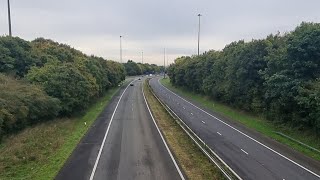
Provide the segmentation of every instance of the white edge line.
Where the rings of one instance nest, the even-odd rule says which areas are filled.
[[[164,86],[160,83],[160,79],[158,79],[158,83],[163,87],[178,97],[196,108],[210,116],[224,124],[238,132],[243,135],[259,144],[264,147],[276,154],[280,156],[294,164],[310,173],[315,176],[319,178],[320,178],[320,175],[317,174],[303,166],[294,161],[278,152],[275,150],[274,150],[266,145],[255,139],[244,133],[225,122],[209,113],[193,104],[190,102],[181,97]]]
[[[120,102],[124,94],[128,88],[131,83],[135,81],[136,80],[134,80],[130,82],[122,93],[120,97],[114,110],[108,125],[104,138],[100,147],[99,152],[96,159],[95,163],[90,176],[89,180],[93,180],[96,170],[97,167],[100,159],[100,157],[102,153],[103,148],[105,144],[106,139],[114,116]]]
[[[179,120],[184,126],[183,126],[179,124],[180,126],[188,135],[198,146],[206,155],[210,160],[216,164],[216,165],[229,180],[233,180],[232,179],[225,171],[208,153],[198,142],[198,141],[194,139],[194,137],[184,128],[186,128],[203,144],[205,144],[206,146],[210,151],[213,154],[231,171],[239,180],[242,180],[242,178],[235,173],[220,157],[207,146],[202,139],[199,138],[197,134],[195,134],[191,128],[186,124],[183,121],[168,105],[164,103],[164,104]],[[161,103],[160,99],[157,97],[156,97],[160,103]]]
[[[216,133],[219,134],[221,137],[222,135],[222,134],[218,132]]]
[[[185,179],[180,169],[171,152],[163,136],[162,135],[161,131],[159,129],[151,112],[148,104],[146,100],[145,95],[142,87],[142,92],[144,99],[146,105],[150,115],[157,130],[160,135],[161,138],[171,158],[180,176],[182,180],[186,180]]]
[[[218,158],[220,162],[221,161],[239,180],[242,180],[242,178],[229,166],[210,148],[209,148],[201,138],[186,124],[183,121],[169,106],[165,104],[167,108],[171,110],[174,115],[180,119],[180,122],[184,124],[184,126],[186,126],[189,131],[193,133],[193,134],[201,143],[206,145],[206,146],[214,156]],[[227,176],[229,175],[225,174],[224,170],[219,166],[219,164],[214,161],[210,155],[208,155],[211,160],[213,160],[220,170],[222,170],[223,173]],[[202,149],[203,149],[200,145],[199,147]],[[196,143],[198,144],[199,143],[195,141],[195,143]],[[190,137],[193,139],[193,138],[191,135]],[[188,133],[187,130],[186,132]],[[231,179],[230,177],[229,179]]]

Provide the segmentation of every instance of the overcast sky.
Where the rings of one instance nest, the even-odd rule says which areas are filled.
[[[141,52],[144,51],[144,62],[162,64],[163,60],[163,48],[167,49],[167,58],[171,63],[177,56],[197,54],[198,13],[204,14],[201,18],[201,31],[200,48],[201,52],[211,49],[221,49],[230,42],[242,39],[247,40],[263,38],[271,33],[291,31],[303,21],[320,22],[320,0],[219,0],[99,0],[11,0],[12,28],[13,35],[28,40],[32,40],[38,37],[50,38],[56,41],[68,44],[75,48],[80,50],[89,55],[92,54],[119,62],[119,36],[123,35],[123,60],[132,59],[137,62],[141,62]],[[7,17],[7,0],[0,0],[0,35],[8,34]]]

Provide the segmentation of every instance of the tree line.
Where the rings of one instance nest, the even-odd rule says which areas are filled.
[[[77,50],[67,45],[58,43],[51,40],[40,38],[34,40],[30,42],[16,37],[2,36],[0,39],[0,140],[3,135],[19,131],[27,126],[40,122],[47,121],[56,117],[70,116],[77,112],[83,111],[96,99],[104,95],[108,89],[118,85],[125,79],[126,73],[124,66],[119,63],[94,56],[88,56]]]
[[[127,63],[124,63],[125,68],[127,75],[132,76],[147,74],[152,74],[159,73],[163,71],[163,66],[158,66],[155,64],[141,63],[137,63],[131,60],[128,60]]]
[[[320,24],[303,22],[291,32],[283,34],[271,34],[264,39],[254,40],[247,42],[242,40],[228,44],[223,50],[219,51],[212,50],[204,53],[200,56],[182,57],[176,59],[174,64],[170,65],[168,69],[168,73],[171,83],[176,86],[184,87],[197,93],[201,93],[221,102],[246,111],[261,114],[267,119],[274,122],[290,125],[299,129],[311,129],[320,134]]]

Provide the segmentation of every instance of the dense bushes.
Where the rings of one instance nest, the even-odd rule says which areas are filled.
[[[58,98],[61,102],[62,111],[60,112],[63,114],[70,114],[75,111],[83,110],[84,108],[88,106],[91,97],[94,97],[98,92],[98,88],[95,80],[92,76],[87,78],[75,67],[70,63],[47,63],[44,67],[38,68],[32,68],[27,75],[27,79],[32,82],[41,85],[47,93],[50,96]]]
[[[10,132],[14,132],[23,128],[28,125],[36,123],[41,120],[42,121],[49,120],[58,115],[60,108],[60,101],[47,95],[40,87],[23,82],[9,77],[2,74],[0,74],[0,105],[1,109],[0,114],[0,136]]]
[[[38,122],[45,121],[57,116],[68,116],[85,109],[93,100],[103,95],[110,88],[116,86],[125,79],[126,72],[124,66],[119,63],[111,61],[107,61],[102,58],[91,56],[89,57],[81,52],[63,44],[41,38],[35,40],[31,42],[25,41],[19,38],[13,38],[7,37],[0,37],[0,73],[4,73],[0,75],[0,137],[4,134],[14,132],[23,128],[28,125]]]
[[[294,125],[300,128],[312,129],[320,133],[320,24],[316,23],[303,23],[292,32],[282,35],[269,35],[266,39],[258,40],[253,40],[249,42],[240,41],[229,44],[221,51],[209,51],[199,56],[187,57],[183,57],[176,59],[174,64],[170,66],[168,72],[173,85],[186,87],[196,92],[206,94],[219,101],[247,111],[263,114],[270,120]]]

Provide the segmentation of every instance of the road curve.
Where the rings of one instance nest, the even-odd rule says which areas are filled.
[[[174,160],[171,156],[154,123],[146,105],[142,91],[142,81],[138,80],[133,82],[134,86],[128,86],[127,90],[122,90],[123,94],[117,98],[118,103],[113,105],[113,113],[109,114],[110,119],[99,125],[104,127],[104,136],[99,135],[99,145],[87,152],[83,148],[84,154],[89,154],[86,159],[76,164],[71,161],[77,162],[77,158],[74,154],[69,160],[66,166],[59,174],[56,179],[93,179],[97,180],[104,179],[118,180],[137,179],[141,180],[158,179],[184,179],[178,167],[174,165]],[[82,156],[79,152],[77,156]],[[81,172],[82,168],[85,172]]]
[[[285,147],[273,149],[272,144],[277,144],[271,140],[262,141],[261,139],[257,140],[258,136],[254,136],[255,133],[247,132],[245,128],[240,128],[229,124],[221,117],[217,117],[212,112],[204,111],[197,106],[169,90],[159,83],[159,78],[154,78],[150,80],[150,85],[159,98],[165,102],[194,132],[217,154],[230,166],[232,170],[236,172],[242,179],[250,179],[254,180],[259,179],[275,179],[298,180],[305,179],[307,180],[320,179],[319,173],[320,169],[319,162],[310,159],[306,157],[300,158],[301,162],[297,163],[295,157],[288,157],[286,152],[282,152],[283,148],[287,151],[292,151]],[[300,154],[298,153],[294,152],[291,154]]]

